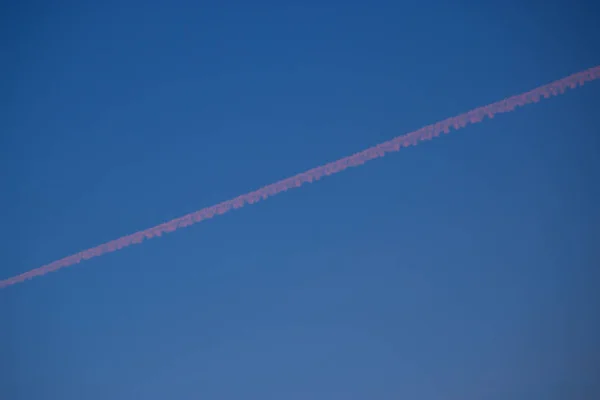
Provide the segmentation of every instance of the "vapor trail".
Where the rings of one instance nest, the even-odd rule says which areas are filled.
[[[76,264],[84,260],[103,255],[163,234],[177,230],[241,207],[247,204],[252,204],[282,192],[342,171],[351,167],[359,166],[370,160],[382,157],[387,153],[396,152],[401,148],[416,144],[420,141],[429,140],[443,133],[449,133],[451,129],[457,130],[469,124],[479,123],[486,117],[493,118],[495,114],[510,112],[517,107],[536,102],[543,98],[549,98],[564,93],[567,88],[573,89],[600,78],[600,65],[532,90],[473,110],[428,126],[372,147],[355,154],[296,175],[235,198],[133,234],[119,238],[10,278],[0,281],[0,289],[4,288],[47,273]]]

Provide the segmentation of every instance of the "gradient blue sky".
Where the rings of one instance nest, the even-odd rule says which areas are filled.
[[[163,237],[0,291],[0,398],[9,400],[300,399],[499,399],[592,399],[600,395],[600,295],[599,130],[600,83],[595,82],[567,94],[497,118]],[[535,4],[530,2],[265,1],[181,2],[177,1],[4,1],[1,6],[0,175],[0,278],[6,278],[92,246],[230,198],[447,117],[600,64],[598,6],[564,1]]]

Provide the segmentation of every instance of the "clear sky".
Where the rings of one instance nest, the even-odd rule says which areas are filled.
[[[580,400],[600,397],[600,294],[599,129],[600,83],[596,82],[563,95],[510,113],[177,232],[0,291],[0,398],[9,400],[250,399],[393,399]],[[7,278],[87,248],[222,201],[426,125],[600,64],[598,13],[592,2],[558,2],[340,1],[38,1],[2,2],[0,17],[1,58],[0,65],[0,278]]]

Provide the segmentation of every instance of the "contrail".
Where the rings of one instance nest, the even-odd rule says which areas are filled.
[[[510,112],[517,107],[522,106],[562,94],[569,88],[573,89],[600,78],[600,65],[521,94],[490,104],[428,126],[377,145],[350,156],[312,169],[261,188],[257,190],[183,216],[148,229],[131,234],[58,260],[16,276],[0,281],[0,289],[76,264],[82,261],[109,253],[154,237],[180,229],[249,204],[252,204],[292,188],[296,188],[344,170],[361,165],[370,160],[382,157],[388,153],[399,151],[403,147],[407,147],[438,136],[442,133],[449,133],[451,129],[458,130],[470,124],[482,122],[485,117],[493,118],[495,114]]]

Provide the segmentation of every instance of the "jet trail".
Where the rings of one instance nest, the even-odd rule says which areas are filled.
[[[485,117],[492,118],[497,114],[513,111],[518,107],[562,94],[569,88],[573,89],[600,78],[600,66],[596,66],[532,90],[444,120],[369,148],[353,155],[315,168],[269,185],[257,190],[200,210],[142,231],[122,237],[53,262],[13,277],[0,281],[0,289],[79,263],[83,261],[109,253],[154,237],[159,237],[164,233],[168,233],[223,214],[233,209],[238,209],[248,204],[252,204],[292,188],[296,188],[344,170],[361,165],[368,161],[382,157],[388,153],[397,152],[400,148],[418,144],[419,141],[429,140],[443,133],[449,133],[451,129],[458,130],[470,124],[482,122]]]

